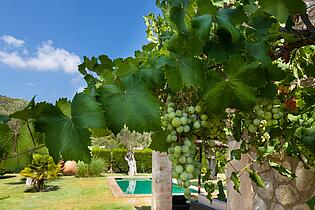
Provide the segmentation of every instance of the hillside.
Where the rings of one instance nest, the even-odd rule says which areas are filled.
[[[0,95],[0,114],[10,114],[14,112],[23,109],[26,105],[27,107],[28,102],[26,100],[20,99],[16,99]]]

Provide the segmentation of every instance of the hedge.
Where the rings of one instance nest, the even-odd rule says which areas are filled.
[[[127,152],[127,150],[125,149],[118,148],[116,149],[112,149],[112,168],[113,172],[118,173],[128,173],[129,168],[128,165],[127,161],[125,160],[125,156]]]
[[[110,149],[106,149],[98,147],[93,147],[91,151],[92,155],[92,156],[94,159],[98,159],[98,158],[103,160],[105,164],[105,166],[104,171],[108,171],[110,169],[111,163],[111,151]]]
[[[141,150],[135,151],[135,156],[137,167],[137,171],[141,173],[151,173],[152,171],[152,150],[150,149],[143,149],[145,150]]]
[[[112,170],[113,172],[118,173],[128,173],[129,168],[128,165],[127,161],[125,160],[125,156],[128,150],[120,148],[110,149],[106,149],[98,147],[93,147],[91,152],[93,158],[100,158],[104,160],[106,166],[108,166],[109,167],[104,170],[108,171],[111,164]],[[151,173],[152,171],[152,150],[150,149],[144,149],[142,150],[136,150],[134,153],[136,161],[138,174],[139,173]]]

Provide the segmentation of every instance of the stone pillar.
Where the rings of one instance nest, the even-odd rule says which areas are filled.
[[[253,208],[253,195],[252,182],[247,173],[243,173],[240,177],[241,183],[240,189],[240,193],[239,193],[233,189],[233,182],[231,181],[227,183],[227,210],[252,210]],[[227,179],[231,177],[231,173],[235,170],[239,170],[249,164],[249,160],[248,156],[244,155],[243,154],[241,160],[237,161],[230,161],[231,165],[227,164],[226,175]],[[229,152],[240,147],[240,143],[232,139],[231,139],[228,144],[228,148]],[[264,209],[259,209],[262,210]]]
[[[171,175],[172,171],[172,166],[167,154],[168,153],[162,153],[154,151],[152,153],[152,202],[151,209],[154,210],[172,210],[172,179]]]

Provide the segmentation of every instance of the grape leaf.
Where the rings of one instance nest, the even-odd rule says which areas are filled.
[[[18,172],[28,165],[31,161],[31,155],[33,151],[34,147],[32,139],[27,127],[25,123],[23,124],[22,124],[18,131],[13,132],[9,127],[5,128],[4,127],[5,131],[3,129],[3,125],[1,130],[1,123],[0,126],[0,130],[1,134],[5,135],[1,137],[0,141],[6,141],[7,145],[6,146],[5,151],[7,151],[6,157],[4,161],[5,168],[9,171],[16,172]]]
[[[169,145],[166,141],[166,139],[167,135],[171,132],[164,130],[162,131],[157,131],[152,134],[151,138],[152,140],[149,148],[151,148],[153,150],[161,152],[167,152],[168,147],[169,149]]]
[[[165,72],[165,76],[170,86],[173,91],[180,91],[184,86],[189,87],[202,88],[205,84],[204,85],[205,72],[203,67],[203,63],[198,59],[187,55],[183,55],[175,58],[164,58],[160,61],[159,66],[160,67],[164,66]]]
[[[250,14],[256,12],[258,9],[257,5],[255,4],[255,0],[249,0],[245,2],[248,4],[244,5],[244,11],[248,14]]]
[[[198,14],[206,14],[215,15],[217,13],[217,9],[213,4],[211,0],[197,0],[198,10]]]
[[[262,179],[255,171],[248,169],[249,176],[252,180],[254,182],[258,185],[257,186],[264,188],[265,187],[264,182]]]
[[[276,170],[282,175],[290,178],[294,178],[296,177],[294,173],[287,169],[277,163],[270,161],[269,162],[270,167],[274,168]]]
[[[185,7],[184,2],[181,1],[183,0],[173,0],[172,2],[171,0],[170,18],[170,20],[174,23],[176,27],[178,32],[181,33],[185,33],[187,32],[187,28],[185,22]]]
[[[204,41],[202,41],[195,36],[190,33],[186,36],[180,36],[176,34],[175,34],[169,39],[167,43],[167,50],[175,54],[176,54],[177,57],[172,57],[172,58],[176,60],[177,58],[178,57],[187,56],[196,56],[200,55],[203,51],[203,49]]]
[[[0,148],[1,150],[8,151],[10,149],[11,149],[12,144],[9,143],[11,142],[14,135],[13,133],[7,124],[0,123]]]
[[[205,182],[211,178],[211,169],[207,169],[207,171],[203,177],[202,175],[202,182]]]
[[[192,87],[200,88],[204,87],[204,82],[205,74],[202,62],[198,59],[186,56],[183,56],[178,59],[178,64],[179,70],[182,76],[183,81],[185,85],[185,86],[189,87],[194,86]]]
[[[90,136],[91,134],[88,128],[99,128],[103,127],[105,122],[102,109],[100,108],[100,104],[94,101],[92,97],[82,93],[75,95],[71,104],[71,116],[69,117],[64,114],[58,107],[51,104],[43,103],[36,104],[34,117],[36,120],[36,128],[44,132],[45,134],[45,142],[50,154],[56,162],[59,158],[60,153],[65,160],[81,160],[89,162],[90,158],[90,152],[88,148],[90,144]]]
[[[210,79],[208,83],[208,86],[204,95],[206,101],[206,105],[209,109],[210,112],[216,113],[224,111],[227,108],[234,108],[247,111],[255,104],[256,100],[256,87],[261,84],[261,77],[264,73],[264,71],[258,69],[258,63],[254,62],[250,63],[246,63],[239,57],[237,56],[230,59],[226,65],[222,74],[219,72],[211,72],[209,75]]]
[[[191,21],[192,28],[194,29],[197,36],[200,40],[206,41],[209,39],[210,29],[212,23],[212,19],[211,15],[207,14],[199,16],[193,18]]]
[[[126,124],[130,130],[135,130],[140,132],[147,131],[152,131],[160,129],[160,106],[157,100],[152,96],[151,92],[147,89],[145,85],[140,79],[135,76],[130,76],[121,79],[121,84],[111,84],[105,85],[100,89],[101,95],[100,100],[102,104],[109,127],[113,132],[118,133],[124,126]]]
[[[13,118],[24,120],[27,120],[31,118],[33,107],[34,109],[35,103],[35,96],[34,96],[27,106],[22,110],[16,112],[9,115],[12,119]]]
[[[310,210],[314,210],[315,208],[315,196],[313,196],[309,201],[308,199],[307,204],[310,208]]]
[[[231,180],[232,180],[234,184],[233,188],[238,192],[240,193],[240,189],[239,191],[240,187],[240,179],[239,175],[235,172],[233,171],[231,175]]]
[[[182,90],[184,86],[183,81],[181,76],[177,65],[175,60],[164,56],[163,56],[158,59],[157,60],[156,67],[161,69],[163,68],[165,73],[165,77],[171,89],[172,90],[176,92]]]
[[[98,58],[103,66],[102,68],[106,67],[108,69],[112,69],[113,67],[113,61],[106,55],[100,55]]]
[[[234,149],[236,150],[232,150],[230,154],[231,154],[231,160],[240,160],[241,158],[242,153],[240,149]]]
[[[271,64],[272,61],[268,54],[269,52],[268,45],[267,41],[261,41],[259,42],[251,43],[247,45],[247,47],[249,51],[249,55],[255,59],[266,65]]]
[[[149,87],[150,85],[151,89],[159,88],[162,88],[163,84],[165,84],[165,79],[163,73],[164,73],[162,69],[158,68],[144,68],[140,70],[137,75],[138,75],[141,80],[146,82]]]
[[[302,141],[301,143],[307,148],[314,153],[315,153],[315,128],[313,127],[309,127],[311,128],[306,128],[304,132],[302,137]]]
[[[224,191],[224,187],[222,181],[223,180],[219,180],[217,184],[218,184],[218,188],[219,192],[218,195],[218,199],[221,201],[226,201],[226,196]]]
[[[258,11],[249,16],[248,24],[253,27],[254,31],[253,29],[257,42],[258,42],[265,39],[269,34],[269,30],[272,26],[274,24],[277,22],[275,18],[264,12],[265,11],[258,10]],[[277,33],[279,33],[278,30]]]
[[[229,31],[232,37],[232,41],[234,42],[238,40],[240,36],[240,32],[238,28],[236,26],[240,25],[241,24],[247,20],[247,17],[244,11],[239,7],[231,9],[232,8],[228,8],[222,9],[218,12],[217,19],[218,25],[223,28],[224,28]]]
[[[184,86],[181,74],[178,68],[178,66],[165,66],[165,76],[167,80],[168,84],[169,84],[171,89],[176,92],[181,90],[185,87]]]
[[[260,95],[261,97],[266,99],[273,100],[275,97],[277,93],[278,89],[277,85],[271,82],[267,83],[263,88],[260,88]]]
[[[136,72],[138,69],[133,62],[135,61],[132,59],[127,59],[129,58],[125,59],[124,58],[124,62],[118,63],[116,66],[115,76],[122,77],[127,76],[131,74]]]
[[[69,101],[65,98],[63,98],[59,99],[56,103],[56,106],[62,111],[65,116],[70,117],[71,117],[71,102]]]
[[[280,22],[285,23],[290,12],[294,14],[295,13],[302,13],[306,11],[306,7],[303,1],[301,0],[292,0],[289,2],[288,2],[285,0],[259,0],[259,4],[261,5],[263,10],[272,15],[276,17],[279,21]]]
[[[242,133],[242,118],[241,114],[237,113],[235,113],[233,117],[233,125],[234,123],[232,130],[233,137],[234,137],[236,141],[240,142],[242,135],[243,131]],[[232,154],[231,152],[231,157],[233,158]]]
[[[211,40],[208,44],[207,46],[208,58],[210,59],[214,59],[219,62],[222,62],[227,60],[233,55],[237,55],[241,53],[240,50],[241,49],[244,47],[242,42],[237,42],[233,43],[227,42],[227,39],[226,39],[219,41],[215,40]]]
[[[216,189],[216,187],[214,183],[212,182],[206,182],[204,186],[207,193],[207,197],[211,202],[212,198],[212,194]]]

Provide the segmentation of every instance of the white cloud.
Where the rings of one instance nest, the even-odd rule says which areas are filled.
[[[12,46],[15,47],[19,47],[24,45],[25,43],[25,41],[23,40],[18,39],[10,35],[4,35],[0,37],[1,40],[7,44]]]
[[[10,52],[5,49],[0,49],[0,62],[13,68],[20,69],[31,69],[41,71],[55,71],[62,70],[67,73],[73,73],[77,72],[77,67],[81,62],[79,56],[62,48],[57,48],[53,46],[53,42],[51,40],[44,42],[36,49],[36,53],[32,55],[29,53],[27,49],[23,49],[23,51],[16,49]]]

